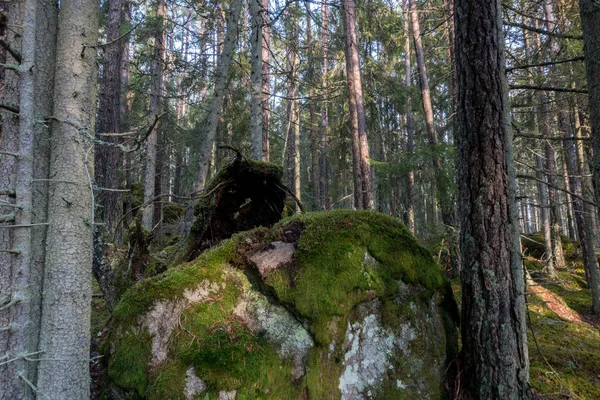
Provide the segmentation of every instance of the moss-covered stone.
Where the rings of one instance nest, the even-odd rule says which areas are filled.
[[[455,356],[457,312],[449,285],[429,252],[418,244],[398,220],[373,212],[335,211],[292,216],[269,229],[263,228],[239,234],[194,260],[140,283],[127,292],[114,311],[111,332],[106,347],[110,380],[116,392],[139,398],[219,398],[221,392],[235,393],[237,399],[341,399],[442,398],[442,382],[447,360]]]

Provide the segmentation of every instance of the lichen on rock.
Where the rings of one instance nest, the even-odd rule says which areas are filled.
[[[293,216],[269,228],[261,228],[238,234],[190,262],[171,269],[162,275],[142,282],[127,292],[115,310],[106,352],[113,392],[125,393],[131,398],[288,399],[343,399],[439,398],[443,396],[442,384],[447,363],[455,356],[457,312],[448,284],[429,252],[418,244],[402,224],[392,218],[373,212],[336,211]],[[131,360],[130,354],[136,354],[136,361]]]

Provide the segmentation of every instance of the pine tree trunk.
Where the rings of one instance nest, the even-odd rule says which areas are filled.
[[[251,43],[251,107],[250,122],[251,144],[251,155],[254,160],[262,160],[263,152],[263,121],[262,90],[263,86],[262,75],[263,62],[262,58],[263,54],[263,12],[261,0],[250,0],[251,27],[252,26],[250,39]]]
[[[595,190],[596,204],[600,204],[600,4],[595,0],[579,0],[582,30],[583,32],[585,60],[590,112],[590,122],[592,129],[592,145],[593,149],[592,172]]]
[[[366,122],[358,49],[358,42],[356,30],[356,20],[354,0],[342,0],[342,17],[344,28],[345,51],[347,80],[349,89],[350,110],[352,129],[353,153],[353,168],[355,176],[355,207],[362,209],[374,209],[368,143],[367,139]]]
[[[269,130],[270,128],[270,93],[271,89],[270,80],[270,55],[271,49],[269,19],[268,13],[269,7],[269,0],[262,0],[262,33],[263,37],[262,44],[262,134],[262,160],[268,162],[270,158]]]
[[[323,53],[321,83],[321,120],[320,124],[321,134],[320,151],[321,155],[320,162],[320,206],[321,210],[325,210],[329,209],[331,203],[329,195],[330,167],[327,156],[327,151],[329,139],[328,102],[328,84],[327,80],[328,70],[328,44],[329,39],[328,24],[329,20],[328,7],[327,3],[323,2],[321,6],[321,45]]]
[[[310,132],[311,154],[311,177],[313,201],[313,210],[318,210],[320,195],[319,191],[320,187],[319,166],[319,142],[317,121],[315,92],[313,85],[315,75],[314,72],[314,45],[312,35],[312,19],[308,2],[306,5],[307,9],[306,15],[308,59],[308,70],[307,79],[309,87],[309,116]]]
[[[456,224],[454,216],[455,213],[453,201],[450,195],[449,190],[444,183],[442,165],[439,156],[436,155],[438,141],[435,130],[433,108],[432,104],[427,71],[421,36],[416,0],[409,0],[412,26],[419,77],[421,89],[421,94],[425,117],[426,128],[428,136],[428,142],[433,151],[433,166],[436,178],[435,188],[441,208],[443,222],[447,225],[452,226]]]
[[[84,399],[90,396],[90,380],[89,371],[92,251],[92,230],[94,219],[92,183],[93,171],[93,143],[94,119],[96,111],[96,92],[95,88],[96,70],[96,48],[84,48],[84,45],[95,45],[98,39],[98,6],[95,1],[85,0],[62,0],[58,27],[57,56],[52,133],[52,152],[50,178],[48,228],[40,342],[40,350],[44,352],[39,364],[37,386],[40,392],[53,399]]]
[[[404,28],[405,42],[405,85],[409,94],[407,101],[406,123],[407,141],[406,149],[408,153],[414,152],[414,141],[415,137],[413,125],[413,120],[412,99],[410,95],[412,84],[411,69],[411,62],[410,37],[409,33],[410,29],[409,22],[409,0],[403,0],[403,7]],[[410,168],[407,175],[407,191],[406,195],[407,207],[407,226],[411,233],[415,234],[415,201],[414,197],[415,177],[414,169]]]
[[[221,108],[228,80],[228,74],[232,59],[234,54],[237,36],[238,25],[242,6],[242,0],[232,0],[230,11],[227,16],[227,26],[223,48],[218,60],[214,89],[214,94],[211,103],[206,125],[206,133],[204,137],[200,151],[198,167],[193,186],[193,195],[199,195],[205,186],[208,174],[210,161],[214,144],[217,127],[221,112]],[[193,219],[193,210],[195,201],[190,201],[186,210],[181,238],[183,240],[189,232]]]
[[[165,60],[165,42],[164,21],[166,13],[166,4],[165,0],[157,0],[156,14],[159,21],[155,35],[153,68],[152,69],[152,89],[150,98],[149,113],[149,124],[153,124],[162,111],[162,99],[164,87],[163,67]],[[153,129],[148,138],[146,144],[146,161],[144,183],[144,203],[151,201],[155,196],[155,184],[157,168],[158,136],[158,130],[159,124],[155,124]],[[143,210],[142,224],[146,229],[151,230],[155,221],[154,204],[146,206]]]
[[[458,152],[459,211],[462,222],[460,240],[463,266],[461,272],[463,293],[462,314],[462,372],[472,399],[531,399],[525,319],[523,275],[518,238],[518,221],[514,190],[514,171],[511,146],[512,136],[509,130],[507,85],[504,79],[504,49],[500,1],[468,0],[456,0],[455,6],[456,49],[458,88],[457,138]]]

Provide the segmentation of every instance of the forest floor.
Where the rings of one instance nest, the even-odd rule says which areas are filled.
[[[569,260],[567,269],[558,270],[556,278],[550,280],[543,272],[543,263],[537,258],[527,256],[524,261],[531,278],[528,283],[528,313],[527,317],[531,384],[537,399],[583,399],[587,400],[600,399],[600,318],[591,316],[591,292],[586,287],[585,277],[580,257]],[[104,378],[105,372],[98,349],[106,333],[109,315],[97,285],[94,280],[94,296],[92,302],[91,358],[92,392],[91,400],[101,399],[104,388]],[[460,303],[461,292],[459,279],[453,279],[452,284],[456,300]]]
[[[536,399],[582,399],[589,400],[600,399],[600,318],[591,315],[591,292],[587,289],[582,263],[577,259],[569,261],[567,269],[558,270],[556,278],[550,279],[543,272],[543,263],[538,259],[529,256],[524,260],[531,277],[528,281],[527,294],[528,307],[527,318],[531,384]],[[459,278],[451,282],[458,302],[461,295]]]

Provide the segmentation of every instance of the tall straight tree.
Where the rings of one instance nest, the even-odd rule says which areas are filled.
[[[84,399],[90,397],[90,378],[89,374],[92,252],[92,230],[94,219],[92,183],[93,171],[93,138],[96,110],[96,49],[88,46],[95,45],[98,39],[98,3],[93,0],[63,0],[61,4],[58,28],[51,156],[48,224],[48,235],[43,292],[40,349],[44,353],[39,362],[37,388],[46,397],[54,399]]]
[[[121,125],[121,70],[122,44],[119,40],[121,25],[123,0],[109,0],[109,6],[107,35],[106,39],[108,44],[104,50],[103,76],[100,86],[100,92],[98,116],[98,129],[100,133],[118,133]],[[121,153],[118,147],[110,145],[97,147],[95,155],[95,180],[100,189],[98,200],[101,206],[99,213],[108,231],[112,235],[117,228],[117,224],[122,215],[122,203],[120,193],[111,189],[120,189],[119,174],[121,159]],[[118,143],[118,136],[99,136],[100,140],[110,143]]]
[[[21,70],[12,72],[5,83],[4,94],[7,98],[18,102],[19,113],[10,117],[4,116],[0,141],[1,201],[4,206],[0,206],[0,218],[5,225],[0,231],[0,320],[0,353],[16,360],[0,365],[0,399],[33,399],[35,394],[26,382],[36,382],[37,364],[34,358],[18,358],[19,354],[35,353],[38,349],[41,313],[41,301],[46,237],[47,185],[49,162],[49,137],[47,125],[36,123],[51,114],[55,53],[57,8],[49,0],[30,0],[11,4],[9,11],[9,23],[23,28],[6,38],[14,49],[19,49]],[[5,184],[14,188],[14,195],[6,196]],[[44,24],[39,24],[40,16],[44,17]]]
[[[403,0],[403,7],[404,28],[405,42],[405,85],[409,95],[407,99],[406,122],[407,144],[407,152],[411,153],[414,152],[414,134],[413,119],[412,100],[410,93],[412,86],[410,38],[409,34],[410,30],[409,19],[409,0]],[[415,232],[415,202],[414,198],[415,176],[414,169],[411,167],[407,175],[407,192],[406,196],[407,206],[407,228],[414,234]]]
[[[581,20],[583,34],[586,71],[590,111],[590,121],[592,129],[592,136],[593,156],[592,169],[596,198],[596,204],[600,204],[600,3],[596,0],[579,0]],[[600,309],[595,312],[600,315]]]
[[[252,89],[250,122],[251,144],[251,155],[254,160],[262,160],[263,154],[263,117],[262,96],[263,83],[262,79],[263,53],[263,10],[261,0],[249,0],[250,5],[251,25],[251,83]]]
[[[320,156],[320,187],[319,191],[320,195],[320,206],[322,210],[328,210],[330,203],[328,196],[330,175],[330,167],[327,156],[327,150],[329,139],[329,123],[327,98],[328,90],[328,82],[327,78],[328,72],[328,52],[329,38],[328,25],[329,15],[327,2],[322,2],[321,7],[321,45],[323,54],[322,59],[321,94],[321,121],[320,125],[321,131]]]
[[[238,31],[238,25],[242,8],[242,0],[232,0],[229,12],[227,15],[225,39],[218,59],[212,101],[211,101],[209,113],[207,117],[205,135],[201,146],[198,165],[193,186],[193,195],[197,195],[204,189],[208,175],[209,167],[222,105],[226,87],[228,82],[229,70],[234,53]],[[191,200],[186,210],[182,232],[182,239],[186,237],[190,230],[193,219],[193,210],[195,201]]]
[[[509,130],[507,88],[504,75],[504,66],[501,0],[455,0],[455,11],[457,75],[458,80],[457,127],[459,200],[459,213],[461,217],[460,245],[462,256],[461,276],[463,292],[462,315],[462,356],[465,380],[472,399],[531,399],[525,318],[524,283],[518,238],[518,220],[514,192],[514,172],[511,146],[512,136]]]
[[[165,44],[165,37],[164,24],[166,12],[166,4],[165,0],[157,0],[157,4],[156,13],[157,23],[154,41],[154,55],[152,71],[152,85],[149,110],[149,122],[153,128],[147,140],[146,144],[147,148],[145,174],[144,181],[144,203],[148,202],[155,197],[158,151],[158,125],[154,122],[161,112],[161,106],[164,87],[164,80]],[[149,205],[144,208],[142,223],[146,229],[151,229],[155,221],[155,209],[154,205]]]
[[[353,148],[353,162],[355,207],[361,209],[373,209],[374,205],[373,200],[369,153],[369,148],[367,137],[366,121],[360,65],[358,37],[356,31],[356,16],[354,0],[342,0],[342,17],[344,29],[346,72],[349,93]]]

